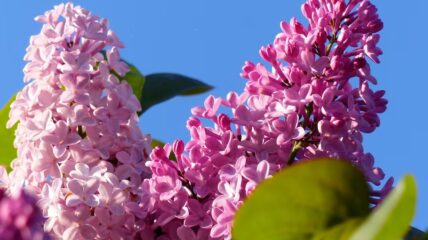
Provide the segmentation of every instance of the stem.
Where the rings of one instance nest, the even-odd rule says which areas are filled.
[[[337,30],[335,31],[334,31],[333,35],[332,35],[329,43],[326,50],[326,55],[327,57],[330,53],[334,44],[335,43],[336,43],[339,31],[341,30],[341,26],[344,20],[349,17],[348,15],[343,17],[340,20],[339,26]],[[335,25],[333,21],[332,27],[336,27],[333,25]]]
[[[313,108],[313,102],[312,102],[307,105],[306,104],[305,110],[305,114],[303,124],[302,126],[304,129],[309,126],[310,120],[311,114],[312,116]]]
[[[303,121],[302,126],[304,129],[309,128],[310,132],[302,139],[295,141],[293,145],[292,150],[287,161],[287,165],[290,165],[294,163],[296,157],[299,150],[306,145],[312,141],[310,139],[313,132],[313,131],[310,125],[310,120],[311,116],[313,113],[313,104],[312,102],[305,106],[305,115]]]
[[[338,31],[336,31],[332,36],[332,37],[327,47],[326,52],[326,56],[328,56],[329,55],[332,48],[334,44],[337,40],[337,36],[336,36]]]
[[[295,160],[295,158],[298,152],[301,148],[302,147],[302,143],[299,139],[298,141],[295,141],[293,145],[292,150],[290,154],[289,159],[287,161],[287,165],[289,166],[293,164]]]

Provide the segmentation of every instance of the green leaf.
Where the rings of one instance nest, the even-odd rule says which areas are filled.
[[[323,239],[330,234],[334,236],[350,235],[350,229],[354,228],[369,211],[368,187],[365,179],[361,172],[347,162],[329,159],[318,159],[294,165],[274,175],[274,177],[261,183],[239,209],[236,215],[233,230],[233,239],[237,240],[258,239],[263,240],[267,239],[274,240],[300,240],[318,238]],[[358,219],[351,223],[347,223],[340,227],[343,222],[349,219]],[[322,233],[327,230],[333,231],[330,233]],[[317,236],[318,232],[325,235]]]
[[[239,209],[234,219],[233,236],[234,240],[255,239],[266,239],[327,240],[331,239],[348,240],[387,240],[402,239],[408,230],[415,211],[416,201],[416,184],[414,178],[407,175],[373,212],[369,213],[368,190],[366,180],[360,171],[345,161],[320,159],[305,162],[288,168],[278,173],[272,178],[261,183]],[[405,239],[409,240],[424,239],[424,232],[411,228]]]
[[[141,114],[154,105],[162,102],[179,95],[184,96],[198,94],[203,93],[212,89],[212,87],[198,80],[185,76],[177,74],[167,73],[158,73],[156,74],[151,74],[146,76],[145,86],[144,86],[141,100],[142,110],[139,114]]]
[[[124,77],[120,77],[118,78],[122,81],[126,81],[132,88],[135,96],[140,100],[142,98],[144,83],[145,85],[145,79],[144,77],[135,66],[126,62],[130,69],[130,70]]]
[[[14,147],[15,131],[17,127],[17,123],[16,125],[9,129],[5,127],[9,118],[10,106],[15,100],[16,96],[13,96],[3,107],[0,111],[0,164],[5,166],[9,170],[11,169],[10,166],[11,161],[17,157],[17,151]]]
[[[338,240],[349,240],[350,237],[355,230],[361,223],[364,219],[362,218],[357,218],[353,219],[350,219],[340,224],[336,225],[329,229],[320,233],[316,234],[316,236],[311,240],[333,240],[331,239]]]
[[[416,202],[416,184],[414,178],[408,174],[403,179],[386,198],[374,211],[368,218],[356,231],[352,236],[351,240],[369,239],[373,240],[400,239],[406,234],[415,212]]]

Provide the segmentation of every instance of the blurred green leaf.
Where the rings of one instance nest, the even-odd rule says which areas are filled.
[[[350,219],[340,224],[334,226],[328,229],[317,234],[316,235],[312,240],[349,240],[350,237],[355,230],[361,223],[364,220],[361,216],[360,218]]]
[[[325,159],[319,159],[305,162],[288,168],[274,175],[274,177],[261,183],[239,209],[235,217],[233,232],[233,240],[249,239],[314,240],[389,240],[402,239],[408,229],[415,211],[416,199],[416,186],[414,178],[406,175],[398,185],[373,212],[369,213],[368,190],[367,183],[362,173],[350,164],[344,161]],[[423,232],[412,227],[404,240],[416,240],[423,239]]]
[[[326,236],[350,236],[350,229],[354,229],[360,220],[369,213],[368,187],[365,178],[361,172],[347,162],[329,159],[318,159],[294,165],[274,175],[274,177],[261,183],[239,209],[236,215],[233,230],[233,239],[238,240],[263,240],[267,239],[274,240],[303,240],[316,238],[319,239],[337,239]],[[351,223],[342,223],[349,219],[358,219]]]
[[[10,166],[11,161],[17,157],[17,151],[14,147],[13,143],[15,138],[15,131],[18,124],[16,124],[10,129],[6,128],[6,125],[9,118],[10,106],[15,100],[16,96],[13,96],[3,107],[0,111],[0,164],[5,166],[9,170],[11,169]]]
[[[145,83],[141,100],[142,110],[139,114],[141,114],[154,105],[162,102],[179,95],[184,96],[198,94],[203,93],[212,89],[212,87],[198,80],[185,76],[179,74],[165,73],[159,73],[155,74],[151,74],[146,76]]]
[[[416,202],[416,184],[414,178],[407,174],[381,204],[373,212],[356,231],[350,240],[372,239],[370,240],[401,239],[406,234],[415,212]]]

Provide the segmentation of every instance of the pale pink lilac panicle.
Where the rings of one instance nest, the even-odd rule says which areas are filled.
[[[124,76],[129,70],[127,64],[120,60],[119,50],[123,45],[118,38],[109,28],[107,20],[96,16],[81,7],[66,3],[54,7],[43,15],[36,17],[36,21],[43,24],[41,32],[31,37],[25,58],[27,64],[24,69],[24,81],[28,83],[18,95],[10,113],[9,127],[19,123],[16,133],[15,147],[18,151],[18,157],[13,161],[9,184],[12,192],[23,187],[37,196],[45,219],[44,230],[55,239],[130,239],[137,235],[144,224],[144,216],[136,206],[141,205],[146,197],[141,189],[142,180],[150,175],[148,168],[144,165],[150,151],[150,138],[142,134],[138,126],[137,111],[142,110],[128,83],[119,81],[118,76]]]

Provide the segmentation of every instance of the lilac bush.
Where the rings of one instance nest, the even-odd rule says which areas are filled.
[[[32,36],[24,59],[28,62],[24,69],[26,86],[17,96],[11,107],[9,127],[19,122],[16,132],[15,145],[18,151],[18,157],[12,163],[12,171],[9,176],[10,192],[16,192],[23,187],[37,196],[46,221],[43,229],[57,239],[130,239],[143,227],[140,222],[145,217],[139,207],[144,193],[140,190],[141,180],[151,175],[144,165],[150,151],[150,139],[141,133],[136,112],[141,109],[140,104],[127,82],[119,81],[118,77],[127,73],[128,67],[120,58],[118,48],[122,48],[123,44],[109,28],[107,20],[93,15],[83,8],[69,3],[59,5],[35,19],[44,25],[39,35]]]
[[[269,177],[274,173],[295,163],[319,157],[327,157],[347,160],[363,171],[371,187],[371,202],[375,207],[392,188],[392,177],[379,189],[385,175],[381,169],[374,166],[374,157],[362,148],[363,134],[372,132],[380,125],[379,114],[385,111],[387,103],[382,90],[376,91],[371,87],[378,82],[371,72],[370,62],[379,63],[379,55],[383,52],[376,46],[380,38],[378,32],[384,27],[375,7],[369,0],[309,0],[301,6],[303,14],[310,24],[306,26],[295,18],[280,24],[282,30],[275,38],[273,43],[261,48],[260,55],[270,68],[261,63],[245,62],[241,76],[247,80],[245,90],[241,93],[230,92],[226,98],[207,97],[203,107],[195,107],[186,125],[192,138],[186,143],[180,140],[154,149],[147,165],[153,173],[152,178],[144,180],[142,187],[150,196],[142,206],[143,211],[149,214],[146,220],[146,227],[142,233],[143,239],[231,239],[231,229],[235,212],[257,184]]]
[[[142,133],[138,126],[138,116],[141,106],[130,85],[120,79],[128,73],[130,67],[120,59],[119,49],[125,47],[109,28],[108,21],[70,3],[60,4],[35,20],[43,24],[41,32],[32,37],[24,59],[28,62],[24,69],[26,85],[12,104],[8,124],[9,129],[18,123],[14,145],[19,155],[13,162],[10,174],[0,167],[0,189],[5,188],[12,197],[6,197],[4,190],[0,191],[0,236],[9,239],[46,239],[48,235],[54,239],[137,239],[152,240],[230,239],[235,213],[259,183],[281,170],[297,163],[320,157],[336,158],[348,161],[363,172],[370,187],[371,206],[375,208],[392,188],[393,178],[384,181],[385,175],[381,168],[375,166],[373,155],[363,149],[363,134],[373,132],[380,124],[379,114],[386,110],[387,101],[382,90],[372,89],[377,82],[371,71],[371,62],[378,63],[382,52],[377,45],[380,39],[378,32],[384,27],[375,7],[369,0],[308,0],[302,6],[302,13],[309,23],[305,25],[295,18],[280,24],[281,30],[272,43],[259,49],[263,63],[245,62],[241,75],[247,81],[243,92],[231,92],[224,98],[209,96],[201,107],[195,107],[187,123],[191,138],[187,143],[181,140],[151,150],[149,136]],[[35,196],[40,210],[35,206],[36,200],[23,191]]]

